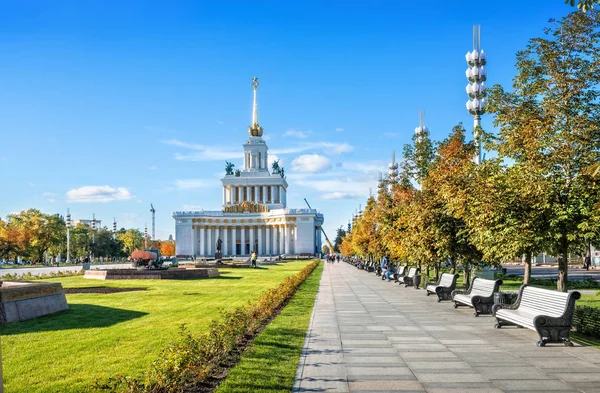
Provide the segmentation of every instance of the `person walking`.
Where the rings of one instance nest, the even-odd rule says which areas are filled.
[[[251,256],[251,260],[252,266],[253,268],[257,268],[256,262],[257,260],[257,255],[255,251],[254,250]]]
[[[589,270],[591,263],[591,257],[589,251],[586,254],[585,258],[584,256],[584,268],[589,271]]]

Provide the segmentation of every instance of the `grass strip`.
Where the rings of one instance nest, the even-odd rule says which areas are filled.
[[[278,286],[262,293],[256,302],[251,302],[230,312],[226,311],[221,312],[221,317],[211,323],[206,332],[200,335],[194,335],[183,326],[181,328],[180,339],[172,343],[160,353],[159,357],[151,365],[145,374],[145,379],[140,379],[120,374],[104,380],[97,380],[93,386],[96,390],[129,393],[160,393],[203,392],[213,391],[215,386],[226,374],[227,370],[235,365],[252,340],[284,307],[314,270],[320,265],[319,261],[313,261],[296,274],[287,278]]]
[[[251,347],[244,354],[239,364],[229,371],[229,375],[216,391],[218,393],[255,392],[290,392],[293,386],[298,365],[316,296],[323,268],[322,262],[303,284],[282,311],[263,331],[253,342]]]

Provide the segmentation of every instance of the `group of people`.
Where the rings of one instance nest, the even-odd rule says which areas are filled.
[[[333,263],[337,261],[339,263],[341,259],[341,256],[338,254],[328,254],[326,258],[326,259],[328,263]]]

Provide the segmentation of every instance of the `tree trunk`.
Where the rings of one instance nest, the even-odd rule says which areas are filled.
[[[463,279],[464,285],[467,289],[468,288],[470,284],[471,280],[471,265],[470,263],[466,263],[462,266],[464,266],[464,281]]]
[[[523,283],[525,284],[529,284],[531,276],[532,261],[532,257],[531,253],[527,252],[525,258],[525,266],[523,279]]]
[[[434,281],[436,281],[436,283],[439,279],[439,271],[440,265],[439,263],[435,263],[434,266]]]
[[[451,268],[450,272],[451,274],[455,274],[456,272],[456,262],[452,257],[451,259]]]
[[[427,279],[423,281],[425,282],[429,281],[430,266],[428,263],[426,266],[426,275]]]
[[[558,273],[557,290],[563,292],[567,292],[568,272],[568,242],[566,234],[562,234],[560,242],[558,248]]]

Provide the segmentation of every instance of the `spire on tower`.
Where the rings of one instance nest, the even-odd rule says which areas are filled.
[[[252,125],[248,129],[249,135],[252,137],[261,137],[263,133],[263,129],[258,123],[257,97],[257,89],[259,85],[258,78],[254,77],[252,80],[251,85],[253,88],[253,106],[252,121]]]

